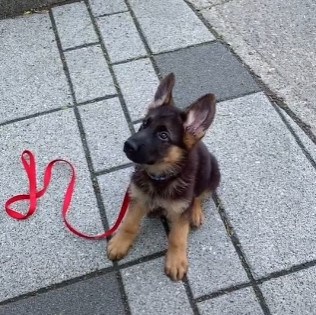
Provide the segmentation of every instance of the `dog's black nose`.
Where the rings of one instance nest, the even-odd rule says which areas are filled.
[[[129,139],[125,142],[124,147],[124,152],[127,153],[131,154],[136,152],[138,150],[138,146],[136,142],[136,141],[133,140],[133,139]]]

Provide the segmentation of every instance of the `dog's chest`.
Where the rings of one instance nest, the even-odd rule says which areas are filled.
[[[187,210],[190,204],[188,200],[181,198],[177,199],[173,199],[161,197],[154,194],[148,194],[139,189],[138,187],[132,184],[130,188],[130,194],[131,198],[140,202],[145,206],[148,212],[154,211],[160,208],[164,209],[166,214],[180,214]]]

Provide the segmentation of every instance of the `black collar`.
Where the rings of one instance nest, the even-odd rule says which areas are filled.
[[[159,181],[163,181],[173,178],[171,177],[176,177],[178,174],[179,173],[171,172],[159,175],[157,175],[151,174],[146,171],[146,173],[152,180]]]

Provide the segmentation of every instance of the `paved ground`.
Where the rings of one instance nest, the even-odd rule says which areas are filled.
[[[60,157],[71,160],[77,167],[79,179],[70,219],[81,229],[91,233],[100,232],[115,220],[132,168],[122,151],[122,143],[137,127],[162,75],[174,70],[177,77],[175,96],[178,106],[185,106],[204,93],[214,92],[219,100],[216,122],[204,140],[220,161],[223,178],[217,197],[206,204],[206,221],[202,229],[191,233],[189,250],[190,268],[188,279],[182,283],[172,283],[163,273],[163,258],[166,247],[165,229],[159,220],[145,220],[142,234],[130,255],[121,262],[113,264],[105,256],[105,241],[90,242],[73,237],[64,227],[60,216],[62,197],[68,173],[62,165],[57,168],[48,194],[41,202],[36,216],[26,222],[15,222],[0,211],[0,284],[0,314],[202,314],[315,314],[316,254],[315,145],[296,123],[295,112],[284,110],[269,89],[249,71],[239,58],[191,5],[181,0],[141,0],[111,1],[92,0],[55,7],[48,12],[0,21],[0,141],[2,150],[0,196],[2,205],[11,195],[23,192],[28,187],[19,161],[21,151],[27,148],[36,152],[39,160],[39,175],[49,160]],[[216,11],[240,5],[241,1],[209,1],[206,6],[217,4]],[[220,22],[218,17],[214,21],[215,26]]]
[[[311,129],[316,134],[316,107],[315,103],[316,93],[316,41],[314,40],[316,31],[316,3],[312,0],[301,1],[293,0],[284,1],[280,0],[191,0],[205,19],[209,21],[214,31],[218,32],[225,41],[229,43],[234,50],[242,59],[265,83],[279,98],[283,99],[283,105],[289,106],[288,113],[293,112],[297,118],[301,119],[301,123],[305,123],[306,130]]]

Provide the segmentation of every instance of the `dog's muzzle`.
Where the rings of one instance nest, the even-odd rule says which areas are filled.
[[[131,139],[129,139],[124,143],[124,147],[123,149],[126,155],[130,156],[131,154],[131,156],[135,154],[136,153],[137,153],[139,146],[136,142],[136,141],[130,138]]]
[[[128,158],[135,163],[142,164],[152,164],[152,163],[143,151],[143,147],[142,143],[141,143],[132,137],[131,137],[124,143],[124,147],[123,150]]]

